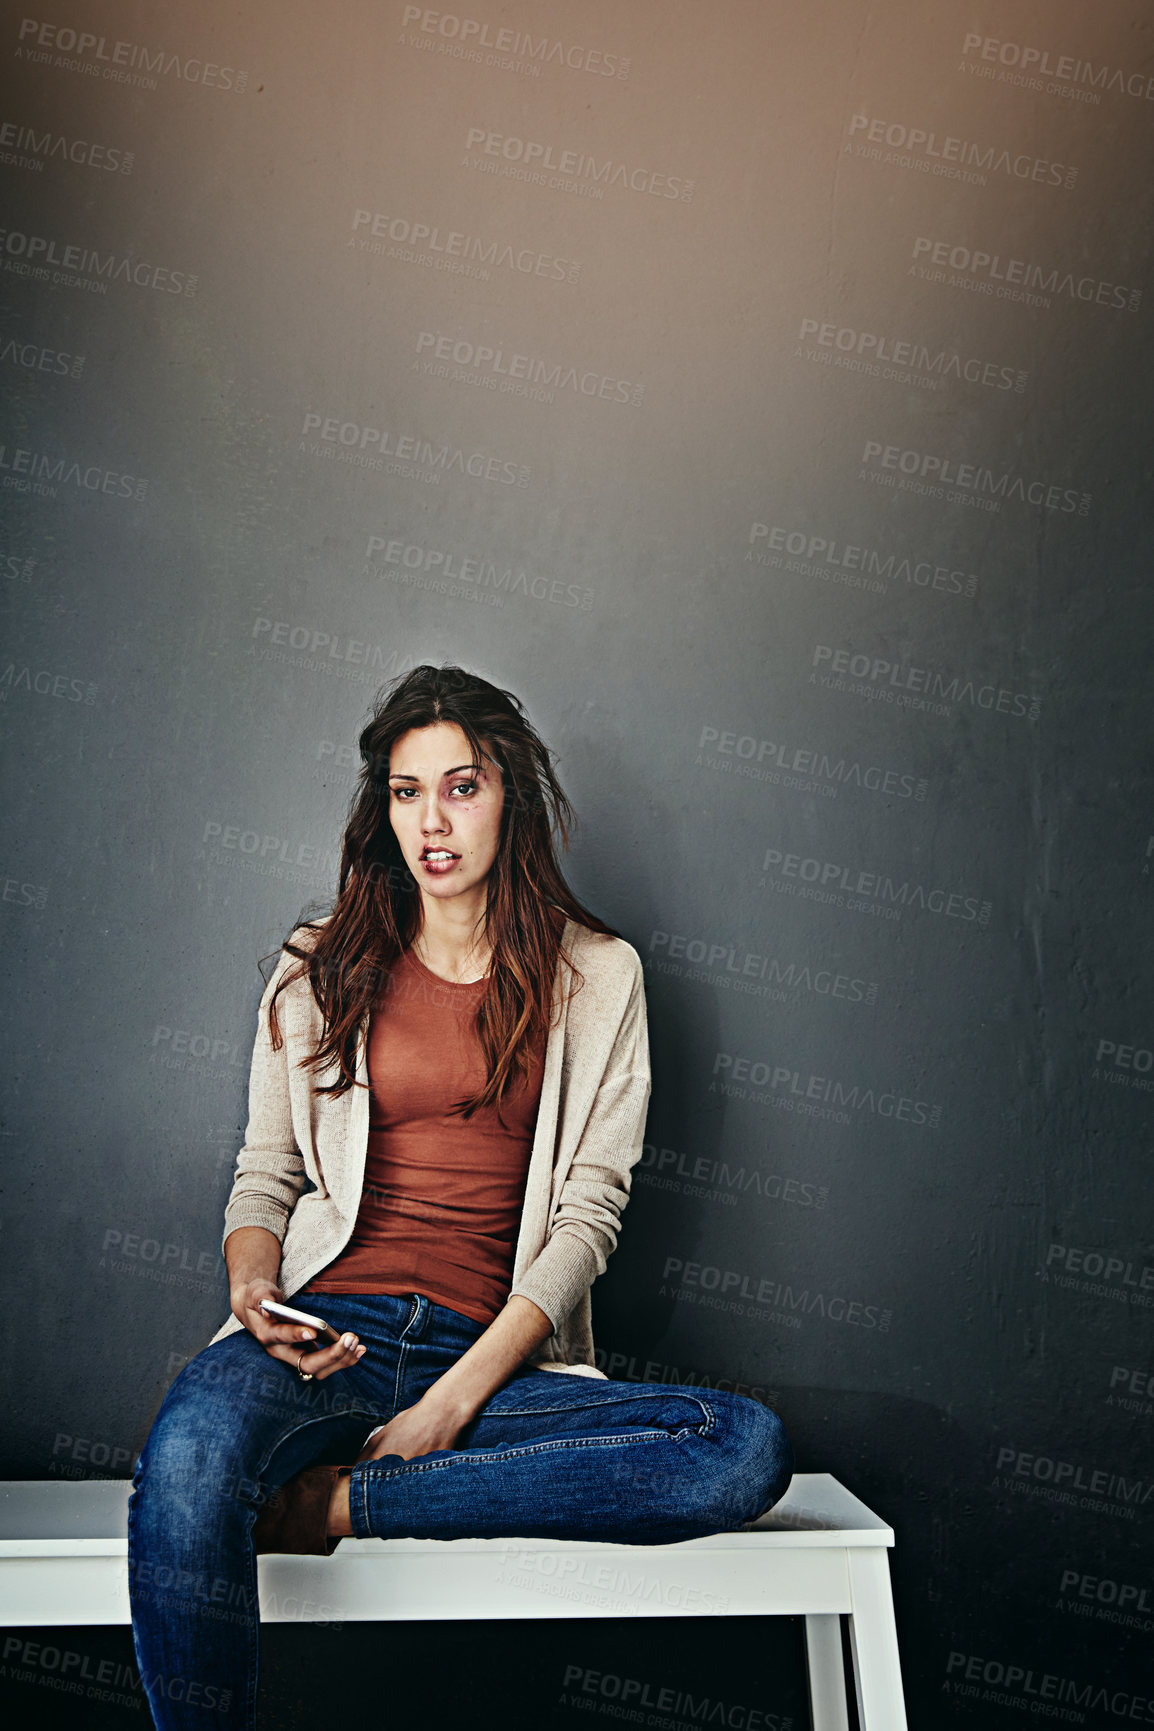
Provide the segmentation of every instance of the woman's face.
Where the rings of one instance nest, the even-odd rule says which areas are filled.
[[[455,723],[441,722],[401,734],[392,747],[389,767],[390,819],[405,861],[425,896],[441,901],[483,888],[499,848],[504,789],[499,769],[489,758],[478,765],[464,732]]]

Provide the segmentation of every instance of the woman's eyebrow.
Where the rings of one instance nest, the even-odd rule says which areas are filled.
[[[482,773],[481,767],[474,763],[454,767],[442,773],[441,779],[464,773],[475,775]],[[419,781],[417,776],[401,772],[390,774],[389,781]]]

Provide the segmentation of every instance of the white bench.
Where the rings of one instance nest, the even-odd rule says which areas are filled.
[[[840,1617],[848,1615],[861,1731],[907,1731],[886,1550],[893,1544],[893,1530],[829,1474],[797,1474],[783,1500],[751,1529],[669,1545],[646,1546],[536,1539],[344,1540],[332,1558],[268,1556],[258,1560],[262,1618],[269,1621],[464,1620],[639,1616],[804,1615],[813,1731],[848,1731]],[[23,1627],[129,1623],[126,1534],[127,1481],[49,1482],[0,1482],[0,1625]]]

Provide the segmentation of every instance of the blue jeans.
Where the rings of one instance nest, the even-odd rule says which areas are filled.
[[[299,1470],[318,1461],[352,1462],[372,1428],[415,1403],[484,1330],[482,1325],[420,1296],[325,1295],[318,1309],[340,1333],[351,1329],[368,1348],[361,1362],[322,1381],[305,1382],[243,1330],[207,1347],[180,1372],[164,1399],[137,1466],[128,1517],[130,1591],[136,1655],[157,1728],[253,1728],[256,1723],[260,1608],[251,1531],[262,1503]],[[616,1382],[555,1372],[525,1371],[500,1388],[458,1439],[458,1448],[412,1459],[385,1456],[352,1469],[349,1512],[357,1538],[540,1536],[644,1543],[671,1542],[742,1526],[782,1496],[792,1475],[792,1449],[778,1417],[752,1399],[715,1390]]]

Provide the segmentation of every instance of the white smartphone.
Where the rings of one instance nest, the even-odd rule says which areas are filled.
[[[318,1343],[329,1345],[335,1344],[341,1338],[336,1331],[322,1319],[279,1302],[261,1299],[258,1308],[272,1319],[292,1323],[315,1330]]]

